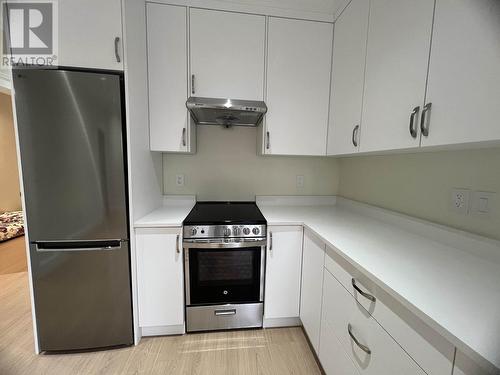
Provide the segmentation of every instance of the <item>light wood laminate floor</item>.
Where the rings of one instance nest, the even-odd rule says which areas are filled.
[[[4,242],[0,242],[0,275],[5,274],[27,271],[27,262],[26,255],[25,240],[24,235]]]
[[[99,352],[61,355],[44,355],[38,356],[34,354],[32,329],[27,276],[26,272],[0,275],[0,375],[28,374],[32,375],[45,374],[55,375],[92,374],[208,374],[212,375],[261,374],[277,375],[302,374],[321,374],[301,328],[291,328],[235,331],[146,338],[142,339],[138,346]]]

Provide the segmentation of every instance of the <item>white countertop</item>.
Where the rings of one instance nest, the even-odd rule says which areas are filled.
[[[500,242],[489,240],[385,211],[341,199],[335,206],[286,206],[258,204],[269,225],[303,225],[318,236],[335,251],[446,338],[474,359],[487,362],[488,367],[494,366],[500,372]]]
[[[134,223],[134,227],[138,228],[143,227],[180,227],[187,216],[195,204],[195,198],[191,196],[180,196],[179,198],[165,197],[163,206],[153,211],[147,215],[141,218]]]

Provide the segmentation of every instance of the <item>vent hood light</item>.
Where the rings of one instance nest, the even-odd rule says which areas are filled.
[[[267,105],[262,101],[256,101],[221,99],[209,98],[191,97],[186,101],[186,106],[195,122],[200,125],[220,125],[228,127],[233,126],[258,126],[264,115],[267,111]]]

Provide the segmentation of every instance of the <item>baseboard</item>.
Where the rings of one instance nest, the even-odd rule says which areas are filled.
[[[301,322],[299,317],[291,317],[287,318],[264,318],[263,324],[263,328],[287,327],[300,326]]]
[[[143,337],[148,336],[174,335],[178,335],[186,333],[185,332],[185,328],[183,324],[181,325],[163,326],[141,327],[142,335]]]

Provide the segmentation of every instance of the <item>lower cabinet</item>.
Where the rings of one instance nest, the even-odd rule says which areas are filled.
[[[321,306],[322,302],[323,272],[324,268],[325,246],[322,242],[311,233],[306,230],[304,234],[301,295],[300,312],[300,318],[304,328],[313,347],[317,354],[319,349],[320,333]]]
[[[143,336],[184,333],[184,298],[183,275],[183,262],[181,236],[181,227],[177,228],[136,228],[136,245],[139,325]]]
[[[320,359],[332,355],[333,351],[338,350],[339,342],[343,350],[351,359],[360,374],[380,375],[385,374],[412,375],[422,375],[426,373],[403,350],[339,282],[329,272],[325,270],[324,279],[322,321],[322,337],[320,353]],[[325,370],[329,374],[335,374],[339,372]],[[343,362],[346,367],[348,362],[345,358]],[[336,357],[343,356],[337,352]],[[349,373],[356,373],[351,369]]]
[[[301,282],[300,278],[302,262],[302,251],[303,231],[302,226],[268,226],[268,243],[266,259],[265,293],[264,324],[266,327],[287,326],[299,324],[300,290]]]
[[[321,320],[321,326],[320,341],[321,343],[318,357],[324,370],[327,375],[360,375],[353,361],[346,352],[342,346],[333,329],[327,321]]]

